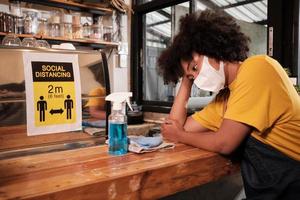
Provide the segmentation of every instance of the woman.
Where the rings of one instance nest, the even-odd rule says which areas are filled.
[[[161,127],[162,133],[164,137],[175,142],[179,142],[222,154],[230,154],[243,143],[241,169],[247,199],[300,199],[300,99],[284,70],[277,61],[265,55],[260,55],[247,58],[249,38],[243,34],[233,18],[221,12],[206,11],[196,13],[183,17],[180,22],[180,30],[170,47],[163,52],[158,61],[159,70],[166,82],[176,82],[182,77],[180,88],[173,104],[169,117]],[[186,113],[186,107],[193,82],[198,88],[217,93],[216,99],[200,111],[188,117]]]

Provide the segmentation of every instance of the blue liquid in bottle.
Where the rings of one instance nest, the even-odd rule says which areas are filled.
[[[116,155],[122,155],[127,153],[128,146],[127,131],[127,124],[125,123],[123,123],[109,122],[109,154]]]

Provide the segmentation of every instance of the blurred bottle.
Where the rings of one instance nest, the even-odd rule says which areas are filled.
[[[48,30],[48,19],[44,18],[40,18],[39,20],[39,24],[37,34],[43,37],[47,36],[49,35]]]
[[[102,29],[102,25],[100,24],[93,24],[91,27],[91,33],[90,38],[96,39],[100,39],[98,40],[102,39],[103,30]]]
[[[50,27],[49,35],[52,37],[60,37],[61,35],[61,29],[60,25],[61,21],[61,13],[57,11],[54,11],[50,14],[52,14],[51,18]]]
[[[62,34],[63,32],[62,36],[67,39],[72,39],[73,36],[72,35],[73,31],[72,33],[72,15],[68,14],[64,14],[63,19],[63,27]]]
[[[112,40],[112,29],[113,31],[112,26],[103,26],[103,40],[106,41],[111,42]]]
[[[24,18],[22,17],[16,17],[16,33],[19,34],[23,34],[24,32]]]
[[[72,30],[73,38],[76,39],[81,39],[82,37],[82,33],[81,18],[81,14],[76,12],[77,13],[73,13],[72,16]]]
[[[5,17],[5,32],[10,33],[15,33],[15,27],[14,16],[9,14],[6,14]]]
[[[86,22],[83,26],[83,33],[82,34],[83,38],[90,38],[91,34],[91,26],[87,23]]]
[[[21,5],[20,1],[16,0],[10,0],[9,3],[9,8],[10,14],[18,17],[22,17]]]
[[[39,26],[38,19],[39,11],[32,9],[23,8],[22,11],[25,17],[24,20],[24,33],[27,34],[36,34],[38,29],[38,24]]]

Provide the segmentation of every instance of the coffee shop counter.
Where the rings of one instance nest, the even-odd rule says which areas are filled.
[[[107,153],[108,150],[106,145],[102,145],[77,149],[26,156],[24,156],[0,160],[0,199],[70,199],[74,200],[103,199],[131,199],[156,199],[162,197],[219,179],[224,176],[237,172],[239,169],[237,164],[233,164],[226,158],[217,154],[182,144],[176,144],[175,149],[161,150],[156,152],[141,154],[129,153],[123,156],[112,156]]]

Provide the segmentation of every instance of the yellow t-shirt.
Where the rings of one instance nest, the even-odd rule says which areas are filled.
[[[296,160],[300,161],[300,98],[281,65],[275,60],[265,55],[258,55],[246,59],[241,65],[236,78],[229,86],[230,92],[230,96],[227,102],[226,110],[224,110],[224,103],[220,103],[212,102],[199,112],[196,112],[192,117],[203,126],[213,131],[219,130],[223,118],[229,119],[247,124],[255,128],[251,135],[255,138],[273,147],[292,158]]]
[[[86,105],[85,106],[85,107],[92,106],[100,107],[104,108],[106,102],[105,101],[106,91],[104,87],[98,87],[90,91],[89,95],[91,98],[90,97]]]

